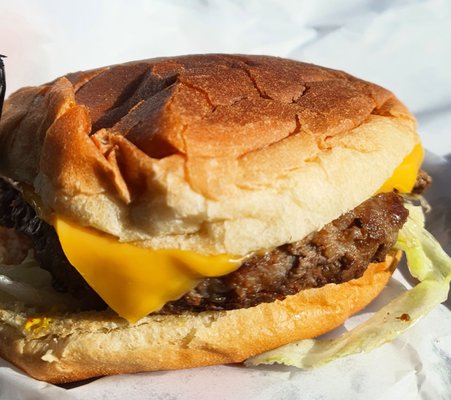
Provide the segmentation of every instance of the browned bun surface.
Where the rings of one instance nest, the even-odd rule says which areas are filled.
[[[151,315],[131,325],[109,313],[95,312],[60,315],[50,313],[37,315],[25,307],[0,308],[0,355],[28,373],[32,377],[54,383],[70,382],[98,376],[136,372],[188,368],[219,364],[240,362],[250,357],[290,342],[318,336],[340,325],[351,315],[359,311],[372,301],[383,289],[400,259],[400,252],[387,256],[385,263],[371,264],[361,278],[337,285],[329,284],[321,288],[304,290],[281,301],[261,304],[255,307],[230,311],[206,312],[173,316]],[[32,318],[40,318],[43,322],[26,329],[26,324]]]
[[[299,240],[361,203],[376,192],[418,141],[413,117],[390,91],[342,72],[296,61],[264,56],[218,55],[211,54],[152,59],[69,74],[45,85],[20,90],[8,98],[0,126],[0,174],[27,185],[31,197],[37,197],[44,218],[54,212],[117,236],[124,241],[134,241],[146,247],[187,249],[208,253],[244,254]],[[326,201],[327,207],[316,207]]]

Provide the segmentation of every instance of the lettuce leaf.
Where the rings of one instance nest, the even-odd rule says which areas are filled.
[[[38,263],[30,257],[17,265],[6,265],[0,264],[0,300],[5,302],[10,301],[17,301],[34,307],[51,308],[57,305],[62,307],[75,306],[76,302],[72,297],[55,291],[52,286],[51,281],[51,276],[49,272],[39,267]]]
[[[362,352],[368,352],[397,337],[429,312],[433,308],[447,299],[451,277],[451,260],[431,234],[424,227],[424,217],[421,207],[406,205],[409,209],[409,217],[399,234],[395,247],[402,250],[406,253],[408,267],[411,274],[420,281],[415,287],[401,294],[373,315],[365,322],[337,338],[328,340],[314,339],[304,340],[286,345],[251,358],[244,363],[248,366],[279,363],[304,369],[311,369],[325,364],[342,357]]]

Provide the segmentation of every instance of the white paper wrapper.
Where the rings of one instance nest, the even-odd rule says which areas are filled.
[[[443,157],[451,152],[451,23],[451,3],[445,0],[381,2],[367,0],[325,1],[190,1],[96,1],[80,0],[76,2],[18,0],[14,2],[0,2],[0,53],[9,55],[6,61],[9,93],[22,86],[42,83],[67,72],[137,59],[168,55],[209,52],[257,53],[291,57],[344,70],[387,87],[394,91],[417,116],[425,147],[439,156],[427,155],[426,168],[436,180],[427,197],[433,206],[427,225],[450,254],[451,250],[451,165]],[[451,399],[451,300],[447,301],[400,338],[368,354],[358,354],[312,371],[302,371],[286,367],[262,367],[220,366],[191,370],[108,377],[63,387],[58,387],[33,380],[0,359],[0,399],[165,399],[300,399]],[[363,312],[348,321],[338,332],[349,329],[402,291],[410,280],[402,266],[381,296]]]

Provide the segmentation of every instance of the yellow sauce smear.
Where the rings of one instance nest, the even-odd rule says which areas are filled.
[[[28,317],[24,325],[25,330],[29,331],[40,328],[46,328],[50,325],[51,319],[46,317],[41,318],[39,317]]]
[[[130,322],[134,322],[152,312],[159,310],[166,303],[179,298],[197,285],[201,278],[225,275],[239,268],[242,262],[242,257],[234,257],[230,255],[203,255],[191,251],[173,250],[154,250],[138,247],[132,244],[119,242],[116,238],[93,229],[79,226],[61,217],[55,217],[54,224],[65,254],[69,261],[80,273],[87,282],[112,309]],[[396,169],[393,174],[377,192],[397,190],[401,192],[410,192],[414,185],[424,154],[422,147],[419,143]],[[28,326],[32,328],[36,324],[32,321]]]

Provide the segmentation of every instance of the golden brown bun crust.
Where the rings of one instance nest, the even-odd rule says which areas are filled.
[[[283,301],[264,303],[252,308],[220,312],[207,312],[177,316],[149,316],[132,325],[107,313],[89,313],[60,316],[49,314],[45,316],[51,318],[49,325],[29,330],[23,329],[27,318],[35,316],[29,311],[9,310],[4,307],[0,308],[0,355],[28,373],[32,377],[54,383],[70,382],[103,375],[188,368],[219,364],[242,362],[247,358],[290,342],[318,336],[340,325],[351,315],[359,311],[372,301],[385,286],[400,258],[400,252],[387,257],[385,263],[371,264],[361,278],[338,285],[330,284],[318,289],[309,289],[288,297]]]
[[[141,241],[146,247],[190,249],[207,253],[243,254],[299,240],[373,195],[418,141],[413,117],[389,91],[341,72],[296,61],[264,56],[216,55],[195,55],[140,61],[71,74],[39,87],[21,89],[7,100],[0,126],[0,173],[31,186],[40,199],[43,207],[114,235],[125,241]],[[316,207],[326,201],[328,207]]]

